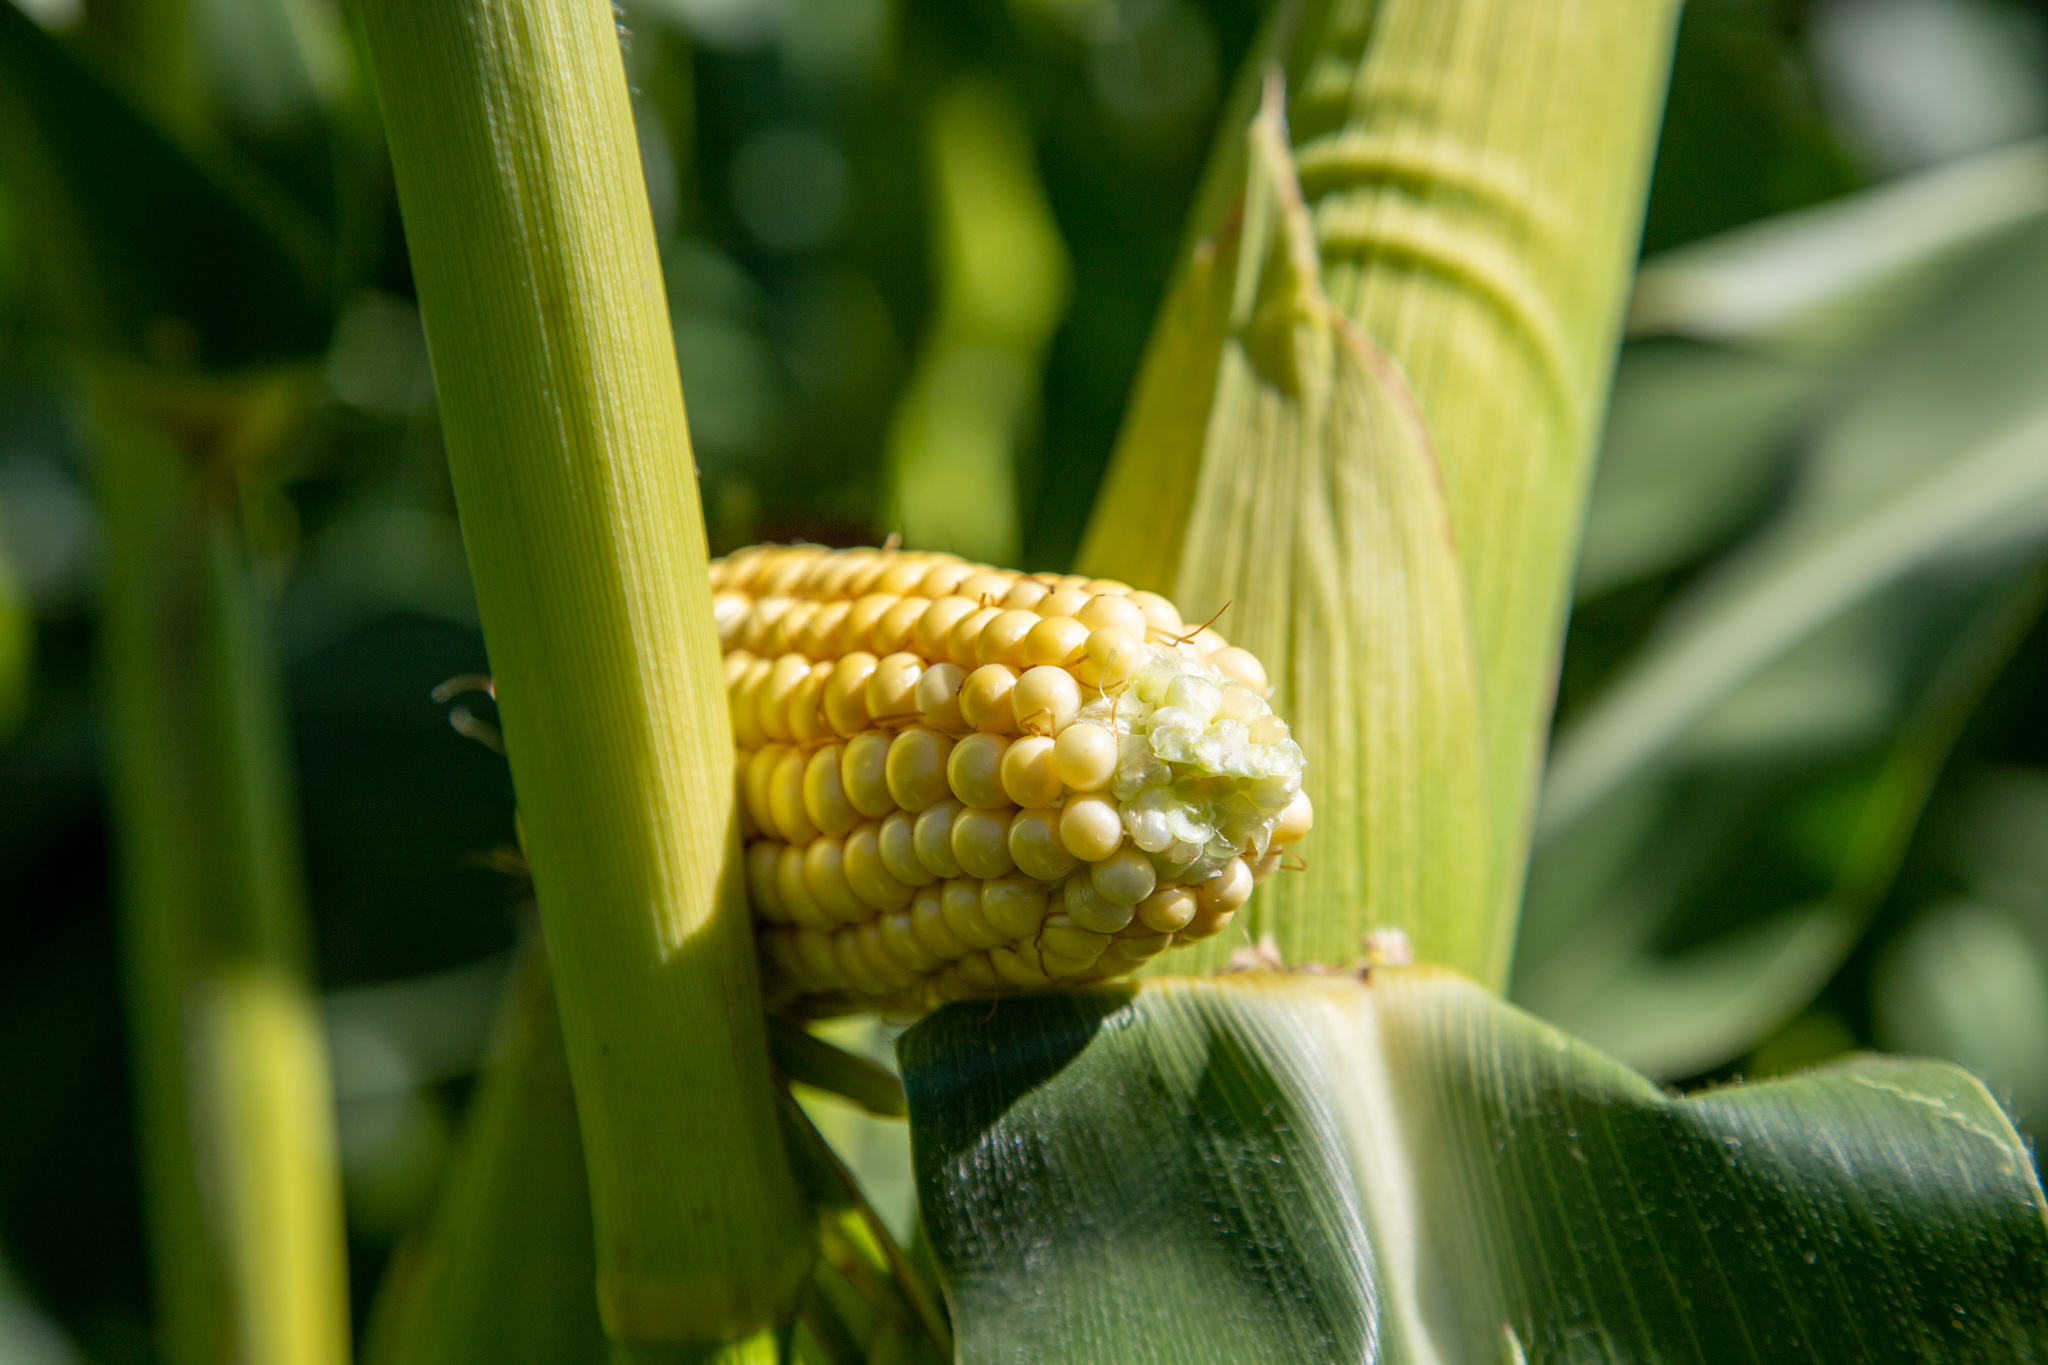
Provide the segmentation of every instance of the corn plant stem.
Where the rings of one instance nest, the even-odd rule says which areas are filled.
[[[581,1365],[604,1360],[608,1348],[596,1309],[594,1257],[588,1189],[568,1070],[544,948],[537,934],[522,947],[496,1027],[492,1055],[466,1117],[461,1149],[423,1236],[400,1251],[380,1293],[363,1356],[370,1365]]]
[[[664,297],[612,11],[603,0],[371,0],[362,7],[438,389],[447,449],[554,976],[592,1190],[602,1319],[621,1359],[755,1358],[792,1313],[812,1255],[811,1222],[779,1138],[737,848],[730,731],[709,597],[704,532]]]
[[[275,662],[260,631],[232,473],[218,475],[162,425],[123,403],[120,381],[95,384],[92,406],[107,554],[102,642],[124,935],[140,1098],[143,1157],[163,1357],[174,1365],[220,1365],[243,1360],[292,1365],[340,1365],[348,1358],[345,1262],[326,1058],[305,965],[303,894]]]

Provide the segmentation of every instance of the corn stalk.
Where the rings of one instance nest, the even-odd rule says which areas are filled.
[[[657,259],[612,13],[600,0],[435,3],[372,0],[363,9],[438,387],[448,453],[556,985],[592,1187],[601,1315],[620,1359],[769,1359],[810,1264],[810,1225],[777,1130],[742,883],[737,872],[731,741],[709,599],[703,525]]]
[[[290,1365],[342,1365],[349,1353],[344,1251],[326,1053],[309,984],[295,813],[277,676],[242,539],[239,478],[294,412],[302,377],[286,372],[202,385],[148,378],[107,366],[90,384],[108,552],[102,653],[148,1203],[164,1355],[176,1365],[218,1365],[244,1359]]]

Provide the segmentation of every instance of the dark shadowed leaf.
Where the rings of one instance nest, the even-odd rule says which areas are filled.
[[[997,1008],[952,1006],[913,1028],[901,1043],[923,1203],[952,1296],[963,1361],[1621,1361],[2032,1360],[2048,1355],[2048,1220],[2028,1152],[1984,1088],[1949,1065],[1865,1058],[1784,1080],[1678,1098],[1447,972],[1414,968],[1352,976],[1259,974],[1020,998]]]

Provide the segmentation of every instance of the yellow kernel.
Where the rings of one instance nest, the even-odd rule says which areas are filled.
[[[981,890],[981,910],[990,926],[1012,940],[1031,940],[1048,912],[1049,896],[1045,887],[1034,881],[1006,878],[984,881]]]
[[[1011,696],[1012,713],[1019,729],[1029,734],[1057,735],[1071,724],[1082,703],[1080,687],[1065,668],[1043,665],[1030,668],[1019,678]]]
[[[1015,588],[1018,582],[1013,575],[1000,571],[981,571],[967,576],[954,590],[956,594],[975,600],[978,604],[993,603],[1005,606],[1013,605],[1005,600]]]
[[[1136,635],[1115,627],[1104,627],[1091,632],[1086,641],[1083,656],[1072,668],[1078,682],[1106,693],[1118,689],[1128,683],[1148,657],[1147,648]]]
[[[1102,629],[1118,629],[1139,640],[1143,639],[1149,624],[1142,610],[1125,596],[1118,594],[1102,594],[1089,598],[1074,618],[1092,631]]]
[[[1173,933],[1154,932],[1138,934],[1120,934],[1112,940],[1107,957],[1124,966],[1137,967],[1166,951],[1173,943]]]
[[[918,556],[900,555],[892,559],[875,583],[874,590],[899,595],[913,592],[930,569],[932,561]]]
[[[920,864],[937,877],[953,878],[964,874],[952,851],[951,833],[954,820],[965,808],[959,802],[949,800],[932,807],[917,817],[913,826],[913,849]]]
[[[998,604],[1006,609],[1033,611],[1034,616],[1039,614],[1034,609],[1051,591],[1044,584],[1028,579],[1022,579],[1015,582],[1001,598]]]
[[[1037,943],[1042,949],[1065,957],[1093,961],[1107,949],[1111,940],[1111,934],[1088,929],[1075,924],[1067,914],[1062,913],[1048,917],[1038,931]]]
[[[765,636],[766,652],[776,656],[800,651],[795,642],[816,611],[818,603],[800,599],[790,602]]]
[[[767,832],[776,830],[778,826],[774,816],[771,796],[774,774],[781,761],[790,751],[786,745],[767,745],[753,752],[742,777],[741,790],[745,806],[757,829]]]
[[[825,836],[813,840],[804,852],[804,881],[814,900],[836,919],[854,924],[871,916],[871,909],[855,895],[845,873],[843,844],[839,841]]]
[[[973,669],[979,662],[976,653],[977,640],[987,624],[1002,614],[1000,608],[978,608],[955,623],[947,638],[946,656],[966,668]]]
[[[1124,834],[1117,805],[1114,801],[1099,795],[1081,795],[1066,804],[1060,815],[1060,839],[1070,853],[1083,862],[1095,862],[1107,857],[1119,847]]]
[[[1021,662],[1027,667],[1046,666],[1071,667],[1083,657],[1089,630],[1079,622],[1067,616],[1049,616],[1044,618],[1026,634],[1021,647]]]
[[[792,738],[787,719],[789,697],[798,684],[808,679],[811,664],[799,654],[787,653],[777,657],[758,695],[757,704],[761,730],[771,740],[786,742]]]
[[[867,728],[870,720],[865,697],[866,684],[876,669],[878,661],[874,655],[864,652],[853,652],[838,659],[822,694],[822,708],[830,729],[843,737],[857,735]]]
[[[1135,916],[1133,907],[1108,901],[1095,891],[1087,871],[1083,869],[1070,876],[1064,884],[1062,907],[1067,918],[1080,927],[1096,932],[1113,933],[1127,926]]]
[[[881,822],[877,836],[879,856],[888,872],[898,880],[912,887],[922,887],[938,880],[938,875],[927,869],[917,857],[914,842],[914,817],[898,809]]]
[[[908,596],[902,598],[887,610],[872,629],[873,651],[884,656],[908,650],[923,617],[932,604],[929,600],[921,597]]]
[[[886,612],[900,599],[894,595],[870,594],[858,598],[853,602],[839,629],[837,643],[842,654],[871,651],[874,629]]]
[[[1280,869],[1282,856],[1276,852],[1262,857],[1245,860],[1255,885],[1260,884]]]
[[[839,923],[816,899],[810,890],[806,876],[806,852],[804,848],[785,845],[778,850],[775,872],[775,884],[778,895],[792,922],[808,928],[830,928]]]
[[[759,721],[759,696],[773,667],[773,660],[757,659],[728,691],[729,705],[736,744],[742,748],[757,749],[767,740]]]
[[[751,605],[751,598],[742,593],[715,591],[713,599],[714,618],[722,649],[728,653],[745,652],[737,649],[738,640]]]
[[[1006,609],[989,618],[974,641],[974,656],[977,664],[1003,664],[1015,667],[1022,665],[1023,642],[1029,633],[1040,624],[1040,619],[1034,612]]]
[[[1086,721],[1069,725],[1056,739],[1054,755],[1055,767],[1064,786],[1078,792],[1096,791],[1107,785],[1115,771],[1118,753],[1117,738],[1106,728]]]
[[[1142,590],[1130,593],[1127,600],[1138,607],[1151,631],[1164,635],[1176,636],[1185,633],[1179,611],[1170,600],[1157,594]]]
[[[870,719],[877,722],[908,717],[915,714],[915,689],[924,668],[923,661],[913,653],[895,652],[882,657],[865,683],[864,698]]]
[[[844,840],[844,868],[846,879],[856,897],[866,905],[879,912],[890,912],[906,908],[912,900],[913,887],[894,876],[881,858],[879,847],[879,825],[869,821],[855,828]]]
[[[880,819],[897,807],[888,787],[886,773],[888,757],[892,747],[890,737],[876,731],[866,731],[847,740],[841,758],[841,779],[843,789],[851,805],[865,817]]]
[[[896,805],[908,811],[922,811],[947,798],[946,764],[953,741],[935,731],[914,725],[898,734],[889,747],[885,773],[888,789]]]
[[[960,584],[977,572],[971,565],[957,561],[941,561],[930,568],[920,579],[915,591],[928,598],[939,599],[956,594]]]
[[[954,970],[957,978],[972,997],[983,997],[1001,993],[1004,984],[994,971],[989,954],[985,952],[973,952],[957,961]]]
[[[960,941],[974,948],[983,950],[999,946],[1006,940],[986,920],[979,903],[980,883],[972,878],[958,878],[946,882],[941,893],[942,908],[946,924]]]
[[[1015,870],[1006,843],[1011,812],[981,810],[969,808],[961,811],[954,819],[950,833],[951,848],[955,859],[966,874],[981,878],[1000,878]]]
[[[966,955],[971,949],[956,936],[943,917],[942,887],[929,886],[919,890],[914,897],[911,913],[912,929],[919,942],[938,957],[950,961]]]
[[[771,777],[769,789],[770,811],[773,818],[773,827],[784,840],[793,844],[803,844],[818,836],[819,830],[811,821],[804,807],[804,793],[805,757],[800,750],[786,748]]]
[[[771,842],[757,842],[747,848],[745,860],[746,876],[751,903],[759,917],[776,922],[789,922],[790,915],[783,905],[775,883],[775,867],[781,845]]]
[[[764,973],[764,992],[772,997],[776,992],[775,976],[779,975],[802,991],[820,990],[798,956],[796,940],[797,932],[794,928],[778,928],[762,932],[759,940],[762,953],[776,971]]]
[[[1160,887],[1139,903],[1136,912],[1137,919],[1155,932],[1172,933],[1184,927],[1195,915],[1198,904],[1195,893],[1184,886]]]
[[[1204,662],[1229,678],[1245,684],[1263,697],[1269,692],[1268,678],[1264,667],[1254,655],[1241,648],[1226,646],[1205,656]]]
[[[1011,804],[1001,779],[1001,769],[1010,741],[999,735],[977,733],[969,735],[955,744],[947,761],[947,780],[953,795],[969,806],[982,809],[997,809]]]
[[[814,663],[806,677],[791,690],[787,704],[786,727],[795,741],[801,744],[813,743],[831,737],[822,709],[823,690],[835,671],[834,665],[829,663]]]
[[[1018,869],[1029,876],[1050,881],[1064,877],[1078,862],[1060,839],[1056,812],[1042,809],[1026,809],[1012,817],[1008,833],[1009,852]]]
[[[929,973],[939,970],[946,961],[925,945],[916,935],[911,914],[906,911],[887,915],[881,920],[879,928],[883,946],[898,962],[916,972]]]
[[[861,948],[858,929],[846,928],[832,934],[833,952],[842,974],[852,989],[870,996],[878,996],[887,993],[888,984],[874,971]]]
[[[1298,792],[1280,814],[1271,834],[1271,842],[1276,845],[1287,845],[1297,842],[1309,833],[1313,825],[1313,806],[1306,792]]]
[[[1074,958],[1041,949],[1035,955],[1047,975],[1056,980],[1071,980],[1084,977],[1097,970],[1100,959]]]
[[[1076,586],[1071,587],[1063,585],[1051,592],[1038,604],[1037,609],[1042,618],[1074,617],[1087,602],[1090,595]]]
[[[1214,937],[1228,927],[1234,917],[1235,912],[1200,908],[1189,924],[1176,935],[1177,941],[1188,942],[1199,941]]]
[[[948,639],[953,628],[964,618],[975,614],[981,607],[971,599],[959,596],[943,596],[932,602],[919,620],[910,648],[927,660],[943,660],[948,658]]]
[[[1194,634],[1187,644],[1197,658],[1204,658],[1229,645],[1223,634],[1210,627],[1204,627]]]
[[[1149,859],[1136,849],[1121,849],[1091,868],[1091,884],[1096,893],[1114,904],[1135,906],[1153,893],[1157,882],[1156,873]]]
[[[1251,872],[1242,858],[1233,859],[1214,877],[1197,885],[1196,890],[1199,910],[1222,913],[1233,912],[1244,904],[1251,894],[1254,885]]]
[[[841,587],[841,591],[850,598],[857,598],[874,592],[881,577],[894,562],[894,556],[878,549],[855,552],[867,554],[867,558],[851,571]]]
[[[795,936],[795,951],[808,979],[820,989],[833,990],[841,988],[846,984],[844,972],[838,963],[831,935],[820,928],[808,927],[799,930]]]
[[[855,809],[848,797],[842,779],[843,746],[835,744],[819,749],[810,756],[805,766],[802,791],[804,809],[810,820],[821,832],[831,835],[844,835],[861,821],[861,812]]]
[[[768,654],[768,643],[775,624],[789,605],[788,599],[779,597],[759,597],[754,602],[747,621],[741,627],[738,637],[741,646],[757,654]]]
[[[722,665],[724,682],[729,694],[735,685],[755,661],[755,656],[745,650],[735,649],[722,655]]]
[[[792,641],[792,646],[815,661],[831,661],[840,654],[837,644],[840,628],[851,608],[851,603],[843,600],[821,601]]]
[[[1083,590],[1092,595],[1127,595],[1134,590],[1128,584],[1118,580],[1103,578],[1089,579],[1083,586]]]
[[[1243,721],[1248,723],[1264,713],[1265,705],[1259,694],[1243,683],[1233,680],[1225,683],[1214,718]]]
[[[921,721],[927,727],[950,733],[957,733],[969,729],[960,713],[958,695],[966,673],[953,663],[942,662],[929,665],[921,675],[913,698]]]
[[[1003,734],[1015,733],[1016,721],[1010,700],[1018,677],[1015,671],[1003,665],[991,664],[976,668],[963,682],[959,699],[963,719],[977,731]]]
[[[784,548],[777,556],[775,563],[765,570],[755,586],[757,595],[788,595],[795,591],[818,557],[827,552],[822,547],[792,546]]]
[[[915,984],[919,978],[918,973],[896,959],[889,951],[882,937],[879,923],[871,922],[859,927],[855,932],[858,948],[870,970],[892,988],[900,989]]]
[[[1289,737],[1289,729],[1284,720],[1275,714],[1268,714],[1257,717],[1248,724],[1248,736],[1253,743],[1265,745],[1277,743]]]
[[[1052,980],[1033,960],[1033,954],[1008,946],[991,949],[987,954],[996,974],[1009,984],[1024,989],[1038,989],[1050,985]]]
[[[1055,741],[1042,735],[1033,735],[1010,743],[1001,756],[999,773],[1001,788],[1009,803],[1026,807],[1048,807],[1059,798],[1064,790],[1053,761]]]

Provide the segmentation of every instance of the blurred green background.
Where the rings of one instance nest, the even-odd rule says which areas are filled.
[[[1559,735],[1514,981],[1516,1000],[1668,1081],[1771,1075],[1865,1046],[1951,1058],[1977,1070],[2034,1132],[2048,1119],[2048,365],[2048,109],[2048,6],[1969,0],[1695,0],[1686,11],[1559,696]],[[427,1210],[522,920],[503,761],[456,731],[429,689],[485,665],[441,454],[430,375],[360,46],[332,0],[194,0],[174,51],[152,46],[146,0],[0,0],[0,646],[0,1032],[0,1363],[146,1359],[149,1315],[94,674],[97,555],[91,444],[74,377],[82,328],[160,367],[294,359],[314,394],[275,472],[244,489],[245,525],[274,598],[337,1090],[358,1319],[393,1248]],[[1261,17],[1251,0],[638,0],[620,20],[714,549],[774,538],[862,544],[884,535],[1059,570],[1080,537],[1219,108]],[[37,220],[50,174],[105,201],[130,275],[89,321]],[[179,177],[122,155],[133,108],[283,246],[296,286],[184,209]],[[829,1129],[902,1209],[901,1142],[846,1117]],[[57,164],[34,165],[17,134],[41,118]]]

